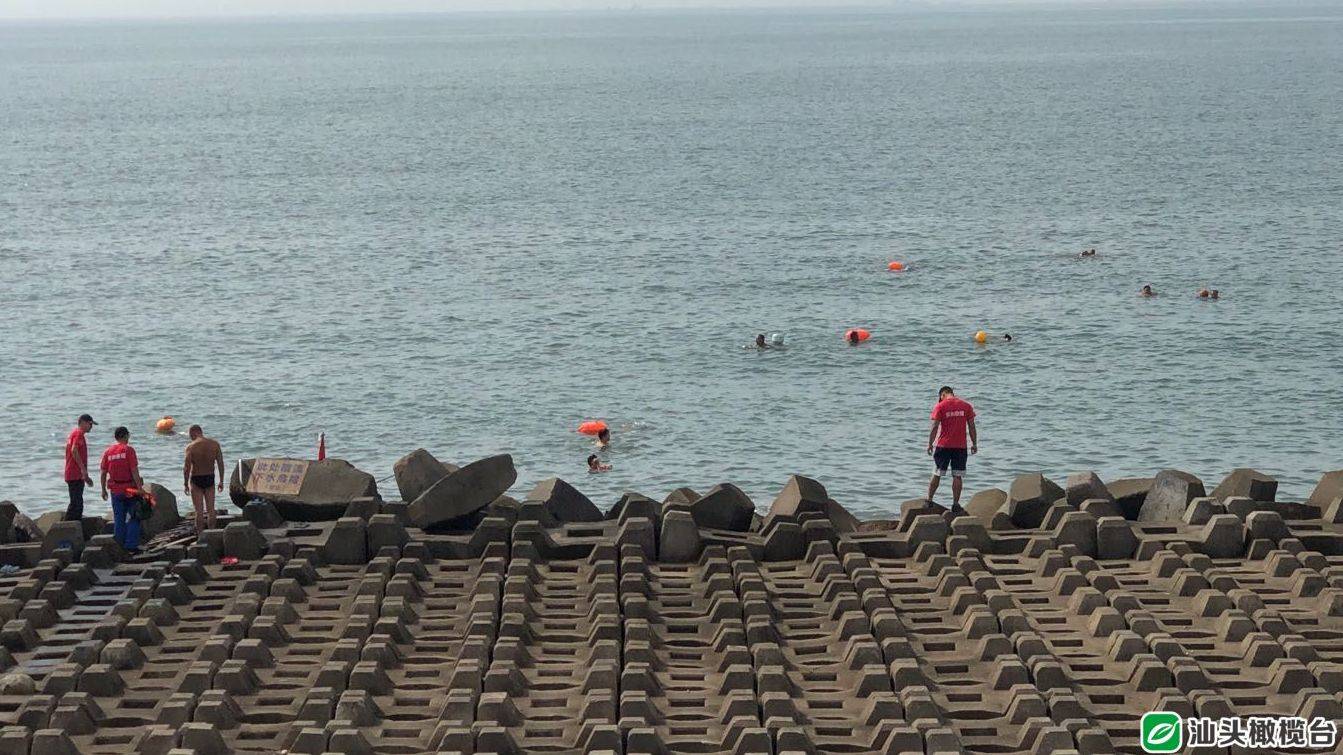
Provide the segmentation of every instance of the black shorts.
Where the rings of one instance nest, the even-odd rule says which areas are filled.
[[[968,456],[968,451],[964,448],[947,448],[939,447],[934,450],[933,457],[936,469],[935,474],[939,476],[946,473],[949,467],[953,477],[962,477],[965,473]]]
[[[215,477],[212,473],[208,475],[194,475],[190,477],[192,486],[204,490],[208,490],[214,487],[215,483]]]

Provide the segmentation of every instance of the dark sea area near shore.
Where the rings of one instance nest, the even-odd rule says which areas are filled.
[[[908,8],[877,11],[637,12],[138,22],[0,22],[0,497],[33,514],[64,506],[62,446],[76,415],[88,411],[101,423],[89,441],[95,460],[117,424],[130,426],[146,478],[179,490],[184,437],[153,434],[159,416],[203,424],[233,458],[312,455],[321,431],[331,453],[383,479],[399,456],[420,446],[454,464],[505,451],[515,456],[519,491],[558,474],[606,508],[626,489],[659,498],[675,487],[735,482],[764,507],[791,472],[816,477],[850,512],[873,519],[922,494],[931,465],[923,450],[937,387],[949,383],[978,409],[982,452],[972,460],[967,490],[1006,484],[1017,472],[1097,470],[1106,480],[1181,467],[1214,484],[1233,467],[1251,466],[1280,477],[1280,499],[1301,499],[1325,470],[1343,467],[1343,177],[1343,4],[1195,4]],[[584,419],[605,419],[615,432],[605,475],[585,473],[592,442],[574,431]],[[756,333],[784,333],[785,350],[744,349]],[[851,326],[874,334],[857,348],[841,340]],[[977,330],[1015,340],[975,345]],[[1220,289],[1219,302],[1195,299],[1203,287]]]

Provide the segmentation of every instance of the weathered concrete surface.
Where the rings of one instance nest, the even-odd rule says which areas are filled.
[[[1343,525],[1330,518],[1294,520],[1275,509],[1220,513],[1211,497],[1198,497],[1179,520],[1147,525],[1091,513],[1109,500],[1051,501],[1039,527],[994,531],[975,515],[952,519],[945,508],[917,500],[892,519],[839,533],[830,517],[805,510],[820,497],[800,480],[792,512],[767,516],[760,532],[704,527],[690,514],[691,501],[659,502],[631,493],[601,521],[563,523],[536,500],[513,506],[496,497],[472,531],[445,535],[408,524],[391,512],[260,529],[238,518],[200,536],[166,532],[130,561],[103,535],[87,539],[76,561],[65,547],[0,582],[0,752],[199,753],[255,752],[696,753],[1098,753],[1138,752],[1137,718],[1154,708],[1204,712],[1258,710],[1343,720],[1343,586]],[[66,523],[47,534],[73,537],[83,523]],[[0,544],[6,559],[27,545]]]
[[[560,522],[594,522],[603,520],[603,514],[590,499],[567,482],[559,478],[549,478],[538,483],[526,497],[526,501],[541,503],[549,514]]]
[[[1015,478],[1008,492],[1008,501],[1005,509],[1014,526],[1021,528],[1032,528],[1040,526],[1049,507],[1065,496],[1064,490],[1041,474],[1033,473],[1020,475]]]
[[[1271,502],[1276,500],[1278,481],[1271,476],[1250,468],[1237,468],[1226,476],[1210,495],[1214,500],[1223,501],[1232,497],[1244,497],[1256,501],[1266,501]]]
[[[703,527],[744,532],[750,529],[755,511],[753,502],[737,487],[729,483],[724,483],[714,487],[691,505],[691,513],[697,525]]]

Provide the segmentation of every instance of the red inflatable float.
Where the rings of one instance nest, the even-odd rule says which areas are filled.
[[[578,432],[582,434],[595,436],[601,431],[607,429],[606,422],[599,420],[582,422],[578,427]]]
[[[845,332],[844,336],[845,340],[851,343],[857,343],[867,341],[871,336],[870,332],[864,329],[858,328],[854,328]]]

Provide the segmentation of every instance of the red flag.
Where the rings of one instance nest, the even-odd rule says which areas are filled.
[[[320,461],[325,460],[326,456],[325,436],[324,432],[319,434],[317,454],[317,460]]]

